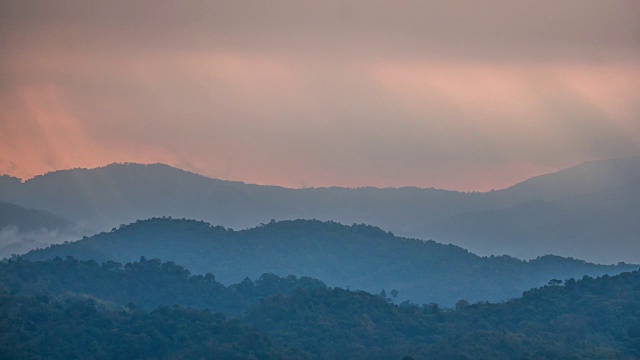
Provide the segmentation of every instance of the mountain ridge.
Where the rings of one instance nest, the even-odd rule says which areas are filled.
[[[74,242],[51,246],[45,249],[31,251],[23,257],[29,260],[41,260],[70,256],[83,260],[131,262],[143,256],[181,264],[194,273],[215,273],[220,282],[228,284],[240,282],[245,277],[256,278],[265,273],[273,273],[279,276],[295,275],[316,278],[331,286],[359,289],[375,293],[383,289],[400,291],[400,298],[420,303],[434,302],[450,306],[461,298],[470,301],[500,301],[518,296],[527,289],[545,284],[552,278],[564,278],[612,274],[627,270],[636,269],[638,265],[596,265],[580,260],[551,256],[525,261],[506,256],[492,257],[481,257],[455,245],[398,237],[377,227],[361,224],[346,225],[315,220],[272,221],[254,228],[236,231],[201,221],[181,219],[157,218],[138,222]]]
[[[513,198],[517,192],[533,192],[538,194],[528,195],[531,200],[547,200],[551,198],[558,199],[593,192],[604,187],[622,185],[629,180],[640,179],[640,156],[588,161],[554,172],[538,175],[530,178],[501,190],[497,190],[492,194]],[[594,183],[594,177],[599,178]]]
[[[270,187],[291,190],[320,189],[329,189],[333,188],[342,189],[377,189],[381,190],[390,189],[404,189],[437,190],[460,193],[473,193],[486,194],[498,192],[515,188],[531,186],[536,187],[535,184],[541,180],[550,176],[559,177],[569,174],[574,175],[589,168],[596,169],[600,172],[611,173],[611,169],[623,170],[630,168],[626,165],[632,164],[636,170],[632,172],[632,177],[640,177],[640,170],[637,170],[637,166],[640,166],[640,155],[625,157],[585,161],[581,163],[559,170],[536,175],[524,180],[504,188],[485,191],[466,191],[442,188],[413,186],[385,187],[381,187],[366,185],[353,187],[335,186],[302,187],[297,188],[271,184],[265,184],[251,183],[238,180],[222,179],[205,175],[189,170],[159,162],[151,163],[123,162],[114,162],[101,166],[89,168],[79,167],[49,171],[45,173],[36,175],[28,179],[24,179],[8,174],[0,174],[0,178],[6,178],[23,183],[49,176],[57,174],[80,171],[107,170],[111,168],[132,166],[139,167],[160,167],[166,169],[170,169],[207,179],[241,185],[246,185],[262,187]],[[615,179],[615,176],[610,176],[609,179]]]
[[[582,206],[587,209],[598,209],[601,213],[618,208],[625,197],[608,196],[608,188],[640,179],[640,157],[627,158],[590,162],[558,172],[533,178],[505,189],[484,193],[468,193],[446,190],[411,187],[393,188],[344,188],[338,187],[293,189],[215,179],[162,164],[143,165],[130,163],[114,164],[99,168],[65,170],[35,177],[23,183],[16,178],[0,177],[0,201],[9,201],[22,206],[56,213],[88,228],[103,231],[141,219],[166,216],[199,219],[237,229],[248,228],[272,220],[309,219],[332,220],[344,223],[368,223],[407,237],[430,238],[443,243],[455,243],[479,253],[485,244],[491,253],[533,257],[550,253],[549,244],[554,244],[557,253],[566,256],[580,257],[593,262],[640,262],[640,243],[633,241],[638,229],[631,224],[615,227],[618,221],[610,216],[594,220],[593,216],[579,211],[558,213],[557,221],[573,225],[573,229],[565,230],[558,235],[546,236],[547,229],[540,227],[537,217],[527,217],[525,212],[513,217],[508,208],[529,204],[533,201],[552,202],[583,195]],[[458,226],[441,225],[483,212],[491,216],[486,223],[498,230],[485,233],[463,223]],[[595,224],[603,224],[599,228],[615,229],[618,237],[616,252],[604,257],[611,248],[608,238],[588,231]],[[515,230],[506,234],[500,227],[505,213],[514,218],[507,225]],[[629,212],[640,211],[640,201],[625,205]],[[591,254],[576,251],[576,243],[593,250]],[[629,198],[635,199],[639,189],[628,186]],[[503,249],[495,249],[492,244],[513,244]]]
[[[608,244],[607,252],[600,255],[604,262],[629,261],[631,257],[624,245],[636,241],[640,226],[636,214],[640,206],[640,178],[623,184],[603,188],[591,192],[568,196],[553,200],[534,200],[521,203],[508,207],[460,214],[435,222],[425,232],[436,238],[446,237],[452,241],[476,253],[483,255],[502,252],[522,258],[527,256],[527,249],[521,249],[521,242],[537,242],[539,247],[555,254],[583,258],[602,250],[597,243],[588,242],[584,239],[605,238]],[[519,239],[519,242],[507,241],[503,239]],[[566,247],[558,248],[557,243],[563,243]],[[468,234],[473,234],[474,239],[470,239]],[[530,227],[522,227],[527,222]]]

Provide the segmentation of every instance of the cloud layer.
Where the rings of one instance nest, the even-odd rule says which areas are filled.
[[[307,2],[285,1],[254,2],[92,1],[25,1],[1,1],[0,24],[0,171],[24,177],[62,168],[99,166],[113,161],[164,162],[215,177],[284,186],[416,186],[471,190],[497,189],[534,175],[587,160],[640,154],[640,7],[636,1],[539,1],[528,4],[503,1],[417,2]]]

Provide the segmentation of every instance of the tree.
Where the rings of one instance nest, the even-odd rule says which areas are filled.
[[[392,289],[390,293],[390,295],[391,295],[393,299],[396,299],[397,298],[399,293],[398,294],[398,290],[394,289]]]
[[[462,299],[458,301],[455,306],[456,310],[461,310],[469,306],[469,302],[466,300]]]

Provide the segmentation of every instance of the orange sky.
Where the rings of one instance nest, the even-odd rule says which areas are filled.
[[[162,162],[217,178],[294,187],[319,186],[413,186],[482,191],[506,187],[531,176],[594,159],[640,155],[640,28],[637,24],[640,7],[636,1],[580,1],[550,2],[462,1],[436,5],[417,1],[304,3],[289,1],[251,3],[191,1],[179,6],[176,2],[64,1],[54,5],[47,1],[0,1],[0,172],[24,178],[59,169],[102,166],[112,162]]]

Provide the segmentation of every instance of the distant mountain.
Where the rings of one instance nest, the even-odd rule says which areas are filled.
[[[0,258],[6,257],[15,254],[21,254],[37,247],[45,247],[51,244],[65,241],[77,239],[80,233],[80,229],[72,222],[64,218],[49,212],[26,208],[16,205],[10,203],[0,202]]]
[[[248,228],[274,219],[278,220],[304,218],[339,221],[345,223],[369,223],[379,225],[391,230],[412,228],[428,219],[440,218],[465,211],[480,210],[486,207],[481,201],[481,195],[434,189],[404,188],[394,189],[363,188],[351,189],[334,187],[329,188],[290,189],[274,186],[263,186],[213,179],[161,164],[144,165],[127,163],[110,165],[94,169],[77,169],[58,171],[35,177],[22,183],[17,179],[9,177],[0,177],[0,200],[9,201],[20,205],[57,213],[82,224],[98,229],[105,230],[140,219],[162,216],[170,216],[178,218],[195,218],[234,228]]]
[[[423,230],[433,238],[448,240],[481,255],[498,254],[503,253],[522,258],[528,258],[532,247],[539,252],[597,260],[602,262],[613,263],[620,261],[632,262],[638,259],[640,247],[640,179],[625,184],[600,189],[594,192],[572,196],[556,200],[527,201],[510,207],[466,213],[435,221]]]
[[[53,212],[89,228],[106,230],[141,219],[166,216],[197,219],[234,228],[248,228],[271,220],[306,219],[332,220],[347,224],[356,223],[371,224],[404,236],[430,238],[445,243],[453,243],[483,254],[509,254],[530,258],[551,253],[577,257],[596,262],[640,262],[640,241],[636,241],[637,227],[626,220],[629,214],[640,213],[640,204],[628,199],[637,199],[640,189],[634,186],[640,179],[640,157],[586,163],[562,171],[533,178],[506,189],[484,193],[467,193],[435,189],[405,188],[324,188],[290,189],[274,186],[262,186],[212,179],[165,165],[115,164],[95,169],[76,169],[52,172],[23,182],[8,176],[0,176],[0,201],[8,201],[22,206]],[[565,210],[575,200],[582,208]]]
[[[17,230],[20,234],[43,229],[50,230],[64,229],[74,226],[73,222],[55,214],[46,211],[30,209],[10,203],[0,202],[0,229],[10,226],[15,226]]]
[[[155,218],[142,221],[74,242],[57,245],[28,253],[24,257],[30,260],[42,260],[70,256],[83,260],[130,262],[138,259],[142,256],[175,262],[198,274],[214,273],[219,281],[228,284],[240,282],[245,277],[256,278],[265,273],[273,273],[280,276],[295,275],[320,279],[328,285],[363,290],[378,294],[382,289],[399,291],[398,300],[408,299],[417,303],[436,303],[451,306],[460,299],[471,301],[501,301],[518,296],[527,289],[545,284],[552,278],[563,279],[588,275],[614,274],[637,267],[630,265],[604,266],[566,258],[547,256],[530,261],[523,261],[506,256],[482,258],[456,246],[399,237],[375,227],[364,225],[345,226],[338,223],[307,220],[272,222],[248,230],[236,231],[198,221]]]
[[[50,230],[64,229],[74,225],[72,222],[62,217],[49,212],[25,208],[11,203],[0,202],[0,229],[10,226],[15,226],[18,233],[25,233],[43,229]]]
[[[552,201],[584,194],[595,193],[609,188],[623,186],[640,179],[640,156],[635,157],[621,158],[588,162],[553,173],[534,177],[503,190],[489,193],[492,197],[505,204],[531,201]]]

